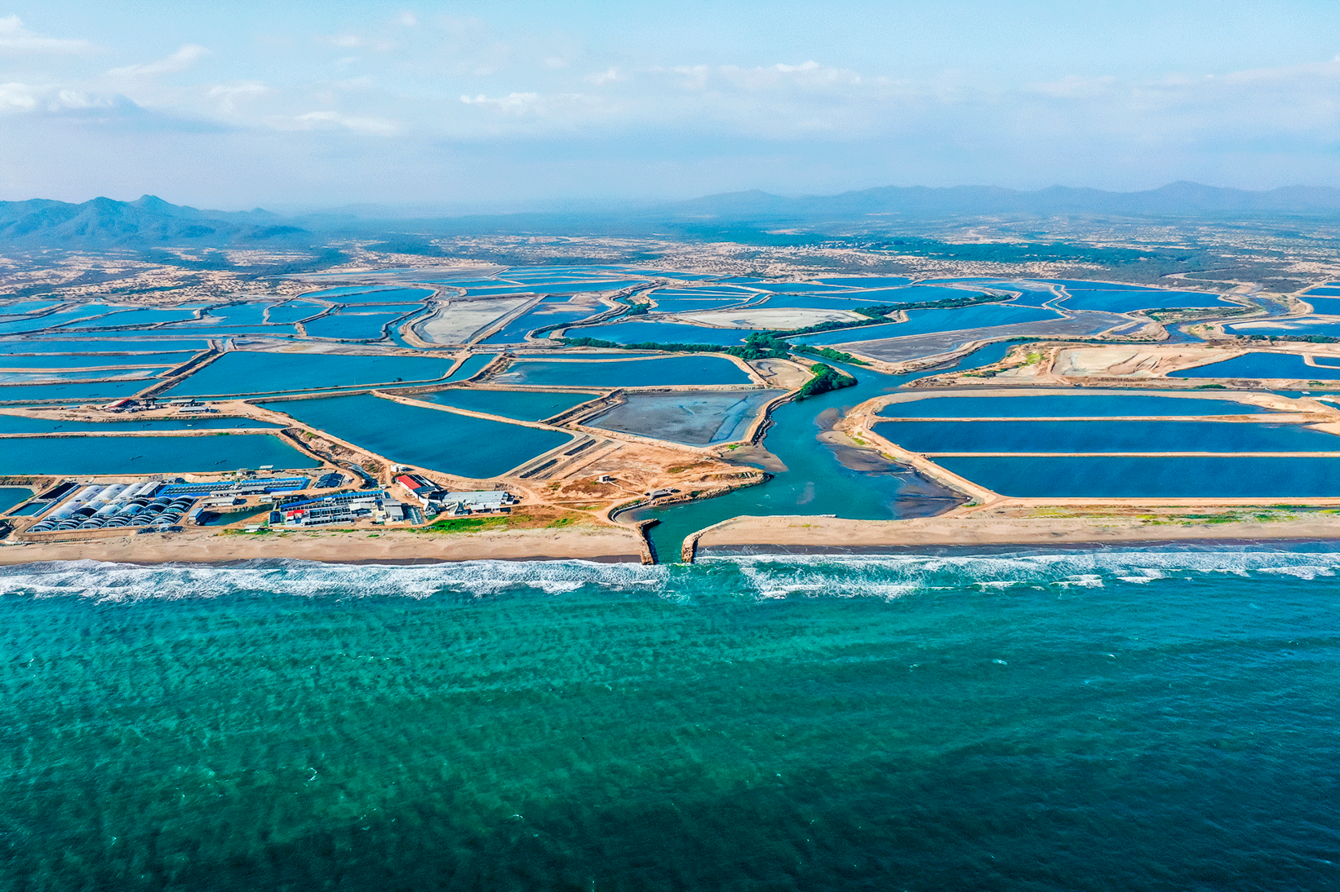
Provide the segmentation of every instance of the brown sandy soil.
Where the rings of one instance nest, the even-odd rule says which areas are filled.
[[[553,558],[640,560],[641,542],[635,532],[622,528],[587,524],[559,528],[487,530],[461,533],[419,533],[401,530],[357,531],[297,531],[263,534],[216,534],[139,535],[65,543],[13,543],[0,547],[0,565],[41,561],[88,560],[144,563],[180,562],[211,563],[280,558],[342,563],[359,562],[427,562],[496,559],[517,560]]]
[[[1015,505],[975,511],[960,511],[937,517],[887,521],[867,521],[805,516],[735,518],[710,527],[699,536],[698,548],[760,546],[823,548],[934,547],[1004,545],[1039,546],[1171,541],[1340,539],[1340,514],[1206,505],[1198,508],[1138,508],[1127,512],[1085,513],[1083,509],[1042,509]]]

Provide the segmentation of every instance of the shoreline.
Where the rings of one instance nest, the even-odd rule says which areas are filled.
[[[744,517],[723,521],[696,534],[695,552],[708,556],[749,549],[753,555],[770,548],[776,553],[903,553],[941,548],[959,553],[999,553],[1001,549],[1034,548],[1097,550],[1110,546],[1132,547],[1165,545],[1214,546],[1293,542],[1340,542],[1340,515],[1299,512],[1276,518],[1203,521],[1204,515],[1147,510],[1141,514],[1112,515],[1022,516],[1008,508],[910,519],[877,521],[802,516]]]
[[[303,560],[336,564],[374,564],[415,565],[476,560],[584,560],[614,563],[641,563],[641,538],[632,530],[609,526],[562,529],[491,530],[450,534],[423,534],[397,530],[253,535],[211,535],[151,534],[92,540],[43,543],[25,542],[0,546],[0,567],[40,562],[89,560],[141,565],[174,564],[233,565],[256,560]]]
[[[1231,506],[1212,520],[1186,509],[1145,509],[1140,514],[1090,514],[1058,508],[1050,515],[1019,507],[961,510],[937,516],[874,521],[803,515],[732,518],[690,535],[688,554],[705,558],[904,554],[942,555],[999,554],[1022,550],[1101,551],[1113,548],[1187,547],[1204,549],[1296,546],[1340,541],[1340,514]],[[269,560],[291,560],[350,565],[416,566],[471,561],[549,561],[580,560],[611,564],[646,563],[643,540],[634,527],[595,526],[563,529],[521,529],[430,535],[395,530],[310,532],[291,534],[143,535],[52,543],[15,542],[0,546],[0,566],[87,560],[143,566],[167,564],[229,566]]]

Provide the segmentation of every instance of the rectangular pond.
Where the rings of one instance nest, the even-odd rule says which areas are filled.
[[[14,385],[0,386],[0,402],[16,403],[35,403],[52,402],[73,403],[96,402],[131,396],[150,386],[153,382],[144,380],[97,382],[77,382],[58,384]]]
[[[716,328],[672,322],[631,321],[620,323],[586,326],[568,330],[564,336],[577,338],[586,337],[631,345],[645,343],[670,344],[704,344],[716,346],[742,346],[749,330]],[[640,320],[647,317],[634,317]]]
[[[486,390],[456,388],[428,394],[415,395],[413,398],[452,407],[526,421],[542,421],[560,414],[595,398],[592,394],[567,392]]]
[[[385,335],[385,327],[398,320],[405,317],[413,310],[397,310],[392,312],[364,314],[331,314],[304,325],[305,329],[310,337],[331,339],[372,341],[382,339]]]
[[[586,422],[588,426],[696,446],[705,446],[736,441],[744,438],[765,404],[786,392],[779,390],[751,390],[710,392],[629,394],[623,403]]]
[[[1094,310],[1121,313],[1150,309],[1179,308],[1206,308],[1231,309],[1240,306],[1220,299],[1217,295],[1198,292],[1114,290],[1093,290],[1067,289],[1070,295],[1060,305],[1066,310]]]
[[[144,326],[186,321],[195,318],[195,312],[190,310],[145,308],[141,309],[126,309],[100,318],[71,323],[61,327],[63,331],[118,326]]]
[[[906,277],[890,276],[854,276],[852,277],[825,277],[815,280],[823,284],[841,287],[845,286],[861,288],[890,287],[896,287],[910,283],[911,279]]]
[[[0,438],[0,471],[6,474],[89,475],[208,473],[258,468],[267,465],[285,469],[303,469],[316,467],[320,464],[271,434],[231,434],[222,432],[214,435],[182,436]]]
[[[1022,417],[1224,415],[1256,414],[1268,411],[1260,407],[1231,400],[1173,397],[1139,393],[1113,394],[1077,393],[1049,395],[1012,394],[999,396],[945,395],[889,404],[879,413],[883,418],[1017,418]]]
[[[349,396],[288,401],[263,405],[394,461],[479,480],[497,476],[521,465],[532,458],[571,441],[570,434],[466,416],[445,411],[405,405],[370,395]]]
[[[0,340],[0,355],[64,353],[76,354],[85,353],[118,355],[149,352],[201,352],[209,347],[209,342],[205,340],[156,339],[134,340],[103,340],[89,338],[85,339],[22,339]],[[127,356],[127,363],[138,363],[138,357]]]
[[[1337,291],[1337,296],[1333,297],[1323,296],[1318,296],[1314,293],[1308,294],[1303,298],[1314,307],[1314,313],[1319,315],[1340,316],[1340,291]]]
[[[1112,456],[1057,456],[1035,457],[956,456],[935,459],[937,464],[1001,495],[1023,498],[1299,498],[1340,496],[1340,460],[1324,457],[1291,457],[1283,458],[1230,456],[1164,457]]]
[[[573,304],[565,297],[549,297],[535,307],[508,323],[498,332],[484,339],[481,343],[490,344],[522,343],[529,332],[554,325],[569,324],[606,312],[609,308],[602,304]]]
[[[341,304],[364,304],[418,302],[425,300],[433,295],[435,289],[419,288],[371,288],[363,287],[337,288],[302,294],[302,298],[315,298]]]
[[[1340,337],[1340,318],[1317,316],[1283,318],[1230,324],[1224,327],[1232,333],[1255,334],[1286,338],[1291,334],[1309,336]]]
[[[0,321],[0,335],[30,332],[51,328],[87,318],[96,317],[124,308],[95,304],[80,304],[66,309],[40,316],[14,319],[7,321]]]
[[[990,327],[1019,323],[1044,321],[1061,319],[1061,315],[1046,308],[997,304],[985,304],[949,309],[908,310],[908,321],[797,337],[795,341],[815,345],[829,345]]]
[[[156,376],[167,370],[165,366],[134,369],[55,369],[0,372],[0,385],[31,383],[61,383],[102,379],[115,379],[119,380],[142,379]]]
[[[666,314],[700,312],[739,305],[747,300],[747,296],[734,296],[683,298],[666,298],[654,295],[656,306],[651,310],[652,314]]]
[[[151,365],[180,365],[193,357],[197,353],[185,351],[170,353],[119,354],[96,356],[75,356],[56,354],[45,354],[33,356],[20,356],[0,355],[0,369],[18,370],[55,369],[76,369],[83,368]]]
[[[21,433],[121,432],[159,430],[185,431],[196,430],[221,430],[277,427],[273,423],[240,417],[214,417],[188,416],[176,418],[136,419],[132,417],[108,422],[94,422],[0,414],[0,434]]]
[[[390,355],[376,356],[308,353],[272,353],[235,351],[226,353],[169,391],[171,397],[236,395],[344,388],[367,385],[430,381],[442,378],[455,362],[454,358],[423,357]]]
[[[1340,369],[1309,366],[1301,355],[1263,352],[1253,352],[1219,362],[1169,373],[1167,377],[1186,378],[1229,378],[1294,379],[1323,381],[1340,379]]]
[[[9,303],[0,303],[0,313],[6,316],[30,314],[47,310],[59,305],[63,301],[43,300],[23,300]]]
[[[7,511],[19,504],[25,501],[33,495],[33,491],[26,487],[0,487],[0,513]]]
[[[1129,452],[1340,452],[1340,437],[1297,425],[1245,422],[1185,421],[1180,420],[1110,421],[1065,420],[1056,421],[981,420],[977,421],[910,420],[879,423],[877,432],[905,449],[922,454],[992,452],[1084,453]]]
[[[324,311],[326,307],[313,303],[288,303],[270,308],[267,318],[269,323],[288,324],[298,322],[316,315]]]
[[[706,385],[751,383],[750,377],[730,359],[704,354],[694,354],[660,358],[606,361],[517,360],[502,374],[491,379],[496,384],[519,386],[628,387]]]

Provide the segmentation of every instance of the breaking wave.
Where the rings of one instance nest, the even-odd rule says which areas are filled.
[[[1223,550],[1108,550],[1100,551],[944,556],[904,555],[870,557],[832,556],[806,558],[761,556],[706,559],[705,565],[729,565],[737,568],[761,598],[810,595],[896,598],[919,592],[951,590],[1006,590],[1014,588],[1094,589],[1113,584],[1149,585],[1169,581],[1183,582],[1201,577],[1229,576],[1278,580],[1287,577],[1305,580],[1334,577],[1340,570],[1340,552]]]
[[[79,596],[101,601],[212,598],[242,593],[281,594],[314,598],[394,597],[427,598],[442,595],[486,597],[513,591],[559,595],[585,588],[682,600],[715,595],[761,599],[812,597],[872,597],[892,600],[919,593],[956,590],[989,592],[1023,588],[1084,591],[1115,585],[1157,586],[1162,583],[1225,577],[1276,581],[1330,579],[1340,573],[1340,553],[1273,550],[1106,550],[979,555],[787,556],[710,557],[693,566],[648,566],[580,561],[474,561],[420,565],[333,564],[288,560],[255,561],[231,566],[184,564],[150,566],[87,561],[37,563],[0,568],[0,595]]]

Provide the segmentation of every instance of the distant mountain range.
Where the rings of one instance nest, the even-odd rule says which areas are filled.
[[[229,212],[203,210],[175,205],[150,195],[128,203],[100,197],[78,204],[42,199],[0,203],[0,246],[90,248],[196,245],[215,246],[293,240],[307,243],[312,233],[264,210]]]
[[[390,244],[411,244],[403,236],[572,229],[592,233],[636,232],[667,229],[691,232],[695,224],[766,227],[790,226],[819,231],[831,226],[895,224],[899,221],[1010,216],[1033,217],[1182,218],[1228,220],[1235,218],[1340,217],[1340,189],[1293,186],[1258,192],[1179,182],[1153,190],[1123,193],[1057,186],[1032,192],[992,187],[883,187],[826,196],[785,197],[759,191],[719,194],[676,203],[580,211],[402,220],[345,213],[315,214],[286,218],[261,210],[225,212],[178,206],[149,195],[128,203],[100,197],[80,204],[38,199],[0,203],[0,247],[73,249],[258,246],[318,246],[337,236],[387,237]]]
[[[715,216],[739,220],[791,217],[853,220],[874,215],[896,215],[910,217],[973,216],[1008,214],[1031,215],[1093,215],[1179,217],[1221,216],[1235,214],[1340,215],[1340,189],[1293,186],[1259,192],[1207,186],[1189,182],[1177,182],[1158,189],[1125,193],[1057,186],[1030,192],[995,187],[965,186],[946,188],[908,187],[882,187],[827,196],[784,197],[758,191],[719,194],[669,206],[681,214]]]

